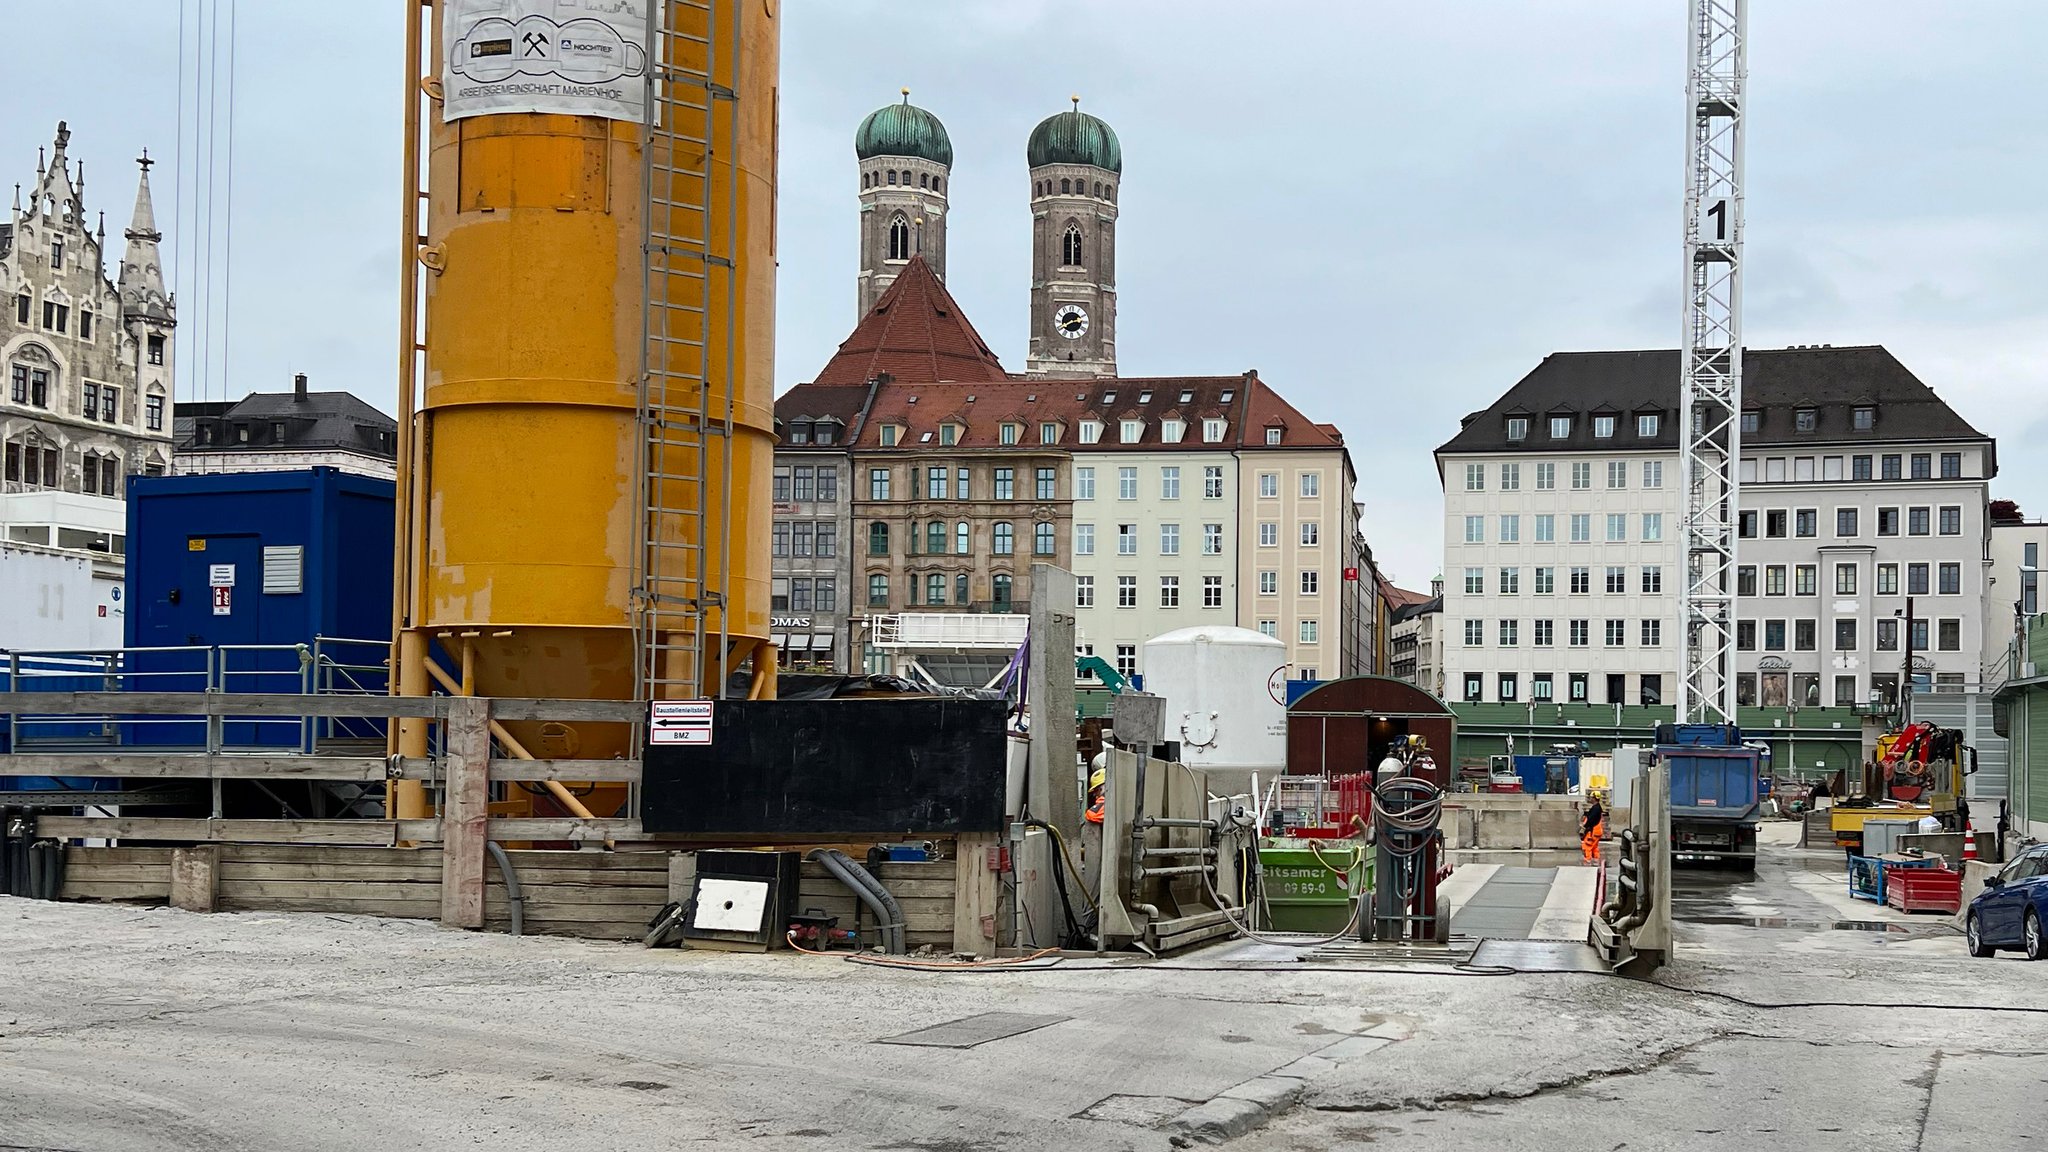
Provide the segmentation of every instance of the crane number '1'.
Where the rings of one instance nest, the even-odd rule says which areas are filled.
[[[1729,238],[1728,212],[1729,204],[1726,198],[1718,198],[1708,202],[1702,212],[1702,239],[1710,242],[1725,243]]]

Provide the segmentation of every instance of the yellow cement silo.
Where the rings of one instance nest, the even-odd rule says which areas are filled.
[[[503,0],[438,0],[415,34],[430,46],[416,146],[424,150],[426,194],[418,210],[422,353],[401,508],[399,691],[462,690],[480,695],[616,699],[717,693],[721,669],[738,670],[768,637],[776,109],[780,30],[773,0],[622,0],[547,17]],[[674,633],[686,614],[671,600],[654,617],[639,590],[650,587],[725,603],[705,610],[701,668],[663,667],[636,682],[649,628]],[[510,736],[537,756],[601,758],[628,751],[622,727],[510,725]],[[647,376],[670,405],[642,419]],[[422,730],[407,727],[400,751],[424,752]],[[656,340],[644,340],[652,295]],[[649,32],[648,4],[662,25]]]

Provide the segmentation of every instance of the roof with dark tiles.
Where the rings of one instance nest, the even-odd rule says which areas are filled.
[[[1678,450],[1677,404],[1680,381],[1680,352],[1665,350],[1552,353],[1489,407],[1466,417],[1459,433],[1438,449],[1439,454],[1545,451]],[[1882,346],[1817,346],[1744,351],[1743,380],[1745,411],[1757,414],[1757,428],[1743,433],[1744,448],[1920,441],[1989,441]],[[1617,416],[1614,436],[1596,439],[1591,415],[1608,412]],[[1554,440],[1547,425],[1551,416],[1572,416],[1568,436]],[[1655,435],[1638,437],[1636,416],[1658,414]],[[1874,408],[1874,426],[1866,431],[1853,428],[1857,408]],[[1523,439],[1509,439],[1509,418],[1526,416],[1530,422]],[[1803,409],[1813,410],[1812,430],[1799,430],[1796,414]]]

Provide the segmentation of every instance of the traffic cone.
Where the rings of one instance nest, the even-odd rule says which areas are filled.
[[[1978,855],[1975,834],[1972,826],[1966,821],[1965,836],[1962,857],[1965,862],[1978,860]]]

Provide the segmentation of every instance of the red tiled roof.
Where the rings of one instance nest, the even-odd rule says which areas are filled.
[[[885,372],[900,384],[1000,381],[1008,378],[1003,367],[920,255],[915,255],[812,382],[821,385],[860,385]]]
[[[1426,603],[1433,598],[1431,594],[1402,589],[1382,579],[1381,584],[1390,611],[1411,605]]]
[[[857,443],[863,448],[879,448],[882,426],[902,428],[894,447],[911,450],[1000,449],[1013,452],[1068,451],[1076,445],[1071,417],[1074,381],[1006,380],[979,383],[911,384],[895,382],[880,388]],[[1062,423],[1061,441],[1053,445],[1041,445],[1039,424],[1054,421]],[[950,421],[960,427],[959,438],[954,445],[941,445],[940,426]],[[1005,423],[1021,424],[1016,445],[1001,444],[1001,426]]]
[[[1247,446],[1265,444],[1264,429],[1276,425],[1283,427],[1281,447],[1296,448],[1343,447],[1343,438],[1334,425],[1320,424],[1312,422],[1252,372],[1250,407],[1245,423],[1247,427]]]

